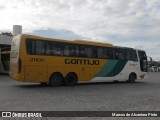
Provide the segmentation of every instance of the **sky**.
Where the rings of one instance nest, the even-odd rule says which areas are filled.
[[[12,31],[12,26],[16,24],[22,25],[23,29],[23,33],[38,35],[46,37],[58,38],[63,39],[81,39],[94,41],[98,41],[108,43],[112,43],[113,45],[120,46],[136,48],[144,49],[148,53],[146,54],[154,59],[160,61],[160,0],[0,0],[0,32]]]

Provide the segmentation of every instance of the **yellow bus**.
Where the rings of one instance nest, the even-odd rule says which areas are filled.
[[[23,34],[19,35],[13,37],[11,48],[10,65],[10,74],[11,78],[19,81],[28,82],[46,83],[52,86],[59,86],[63,84],[68,85],[75,85],[76,83],[92,81],[94,82],[101,81],[111,81],[115,80],[122,81],[126,80],[130,82],[135,82],[135,80],[139,79],[141,80],[147,78],[147,57],[145,51],[141,50],[138,50],[131,48],[120,47],[114,46],[112,44],[79,40],[63,40],[30,35]]]

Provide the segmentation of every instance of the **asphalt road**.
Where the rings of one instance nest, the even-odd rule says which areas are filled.
[[[118,82],[118,83],[107,82],[103,83],[91,83],[79,84],[75,86],[71,87],[64,86],[58,87],[50,87],[46,85],[44,86],[39,84],[19,82],[11,79],[6,75],[0,75],[0,111],[160,111],[160,72],[155,73],[149,73],[149,80],[138,81],[135,83]]]

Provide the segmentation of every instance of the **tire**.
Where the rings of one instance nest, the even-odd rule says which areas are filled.
[[[133,73],[132,72],[129,76],[128,82],[133,83],[134,83],[136,79],[136,75]]]
[[[61,74],[59,73],[55,73],[53,74],[52,74],[49,80],[49,86],[53,87],[57,87],[61,85],[63,81],[63,78]]]
[[[72,73],[68,73],[70,74],[66,74],[68,75],[66,76],[64,81],[65,85],[69,86],[73,86],[78,82],[78,78],[77,78],[76,74]]]

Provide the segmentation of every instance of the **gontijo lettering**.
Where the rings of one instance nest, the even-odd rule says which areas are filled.
[[[83,65],[81,64],[88,65],[99,65],[99,60],[93,60],[79,59],[65,59],[65,64],[78,64]]]

